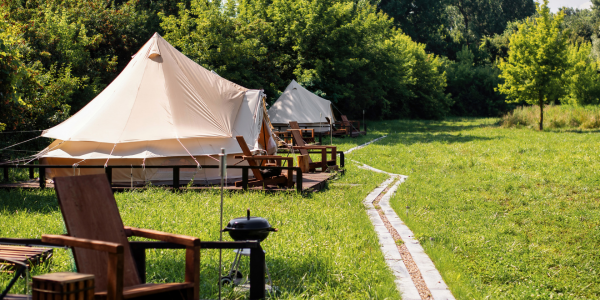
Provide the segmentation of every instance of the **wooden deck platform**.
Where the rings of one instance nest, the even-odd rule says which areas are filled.
[[[326,183],[335,173],[322,173],[303,173],[302,180],[302,192],[311,192],[318,191],[324,188]],[[38,180],[30,180],[28,181],[24,181],[13,183],[0,183],[0,189],[13,189],[17,188],[26,189],[38,189],[40,188]],[[216,189],[219,186],[209,186],[195,185],[189,188],[184,185],[178,189],[183,190],[187,189],[194,190]],[[269,187],[264,189],[266,191],[272,192],[295,191],[295,187],[289,188],[273,188]],[[131,190],[130,186],[114,184],[113,187],[113,191],[124,191]],[[242,191],[242,187],[235,187],[232,182],[225,187],[226,190],[237,190]],[[53,183],[47,182],[46,188],[55,188]],[[262,187],[251,187],[247,190],[263,190]],[[136,190],[147,188],[142,186],[135,186],[132,188]],[[161,187],[171,188],[172,186],[168,185],[164,185]],[[294,181],[296,181],[296,176],[294,176]]]

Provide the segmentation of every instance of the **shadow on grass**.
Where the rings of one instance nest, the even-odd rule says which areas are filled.
[[[489,141],[502,139],[505,136],[487,137],[468,135],[444,134],[446,133],[437,134],[423,133],[425,134],[413,133],[403,133],[392,134],[386,138],[375,143],[375,144],[392,146],[400,144],[407,146],[416,144],[437,143],[447,144],[466,143],[476,141]]]
[[[544,131],[560,133],[580,133],[578,134],[587,133],[600,133],[600,129],[576,129],[557,129],[551,128],[553,129],[544,129]]]
[[[473,121],[470,119],[453,118],[441,121],[431,120],[406,120],[380,121],[373,125],[375,131],[380,128],[386,128],[390,133],[399,132],[453,132],[466,131],[478,128],[491,127],[497,127],[500,125],[496,122],[485,124],[469,124],[463,125],[458,123],[462,121],[466,122]]]
[[[20,189],[12,189],[10,190],[0,190],[0,210],[17,211],[23,211],[43,213],[48,213],[59,210],[59,206],[54,191],[49,190],[32,192]]]

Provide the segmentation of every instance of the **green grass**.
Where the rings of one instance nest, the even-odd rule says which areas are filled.
[[[280,287],[276,299],[399,299],[392,274],[385,264],[376,236],[361,200],[386,177],[380,174],[365,172],[348,163],[346,174],[335,180],[336,184],[321,192],[302,197],[295,193],[266,194],[259,192],[237,193],[227,194],[225,198],[224,223],[235,217],[244,216],[246,208],[250,208],[253,215],[266,217],[279,231],[271,235],[262,245],[267,252],[267,262],[275,286]],[[195,236],[207,241],[219,240],[219,194],[215,191],[174,193],[159,188],[145,191],[119,193],[115,195],[125,225]],[[65,232],[62,219],[53,190],[35,191],[0,191],[0,237],[38,238],[43,234],[61,234]],[[147,277],[149,282],[175,282],[183,280],[184,272],[183,250],[148,250]],[[217,298],[218,250],[201,250],[201,298]],[[32,274],[69,270],[73,269],[72,260],[68,250],[56,250],[57,254],[48,267],[36,267]],[[224,253],[225,269],[233,259],[233,252],[227,249]],[[245,297],[227,289],[225,294],[227,299]],[[0,274],[0,287],[5,287],[10,276]],[[14,292],[24,289],[22,279]],[[229,235],[224,235],[225,240],[230,240]],[[345,184],[361,184],[353,187]]]
[[[351,158],[380,169],[409,176],[392,199],[392,206],[412,230],[436,265],[455,296],[459,299],[600,299],[600,135],[591,131],[565,132],[499,128],[497,119],[456,119],[447,121],[399,121],[375,124],[370,128],[391,133],[389,137],[351,154]]]

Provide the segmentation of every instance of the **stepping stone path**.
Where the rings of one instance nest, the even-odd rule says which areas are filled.
[[[393,272],[396,278],[395,283],[404,300],[428,299],[441,300],[454,300],[455,298],[450,291],[435,266],[411,231],[391,207],[389,201],[391,197],[395,192],[400,184],[404,182],[408,177],[403,175],[386,172],[353,160],[351,160],[364,169],[389,175],[390,177],[368,195],[363,202],[367,208],[367,212],[377,232],[381,246],[386,262]],[[383,136],[369,142],[346,151],[345,154],[364,147],[388,136]]]

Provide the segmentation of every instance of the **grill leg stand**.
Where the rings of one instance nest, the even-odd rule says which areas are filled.
[[[3,170],[3,177],[4,175],[3,180],[4,182],[8,182],[9,180],[9,169],[8,167],[4,167]]]
[[[233,277],[236,273],[235,271],[239,270],[239,263],[241,256],[241,251],[244,249],[238,249],[238,251],[231,266],[229,273],[229,277],[231,277],[233,281],[234,278]]]
[[[29,169],[29,179],[34,179],[34,169],[35,168],[31,167]]]

